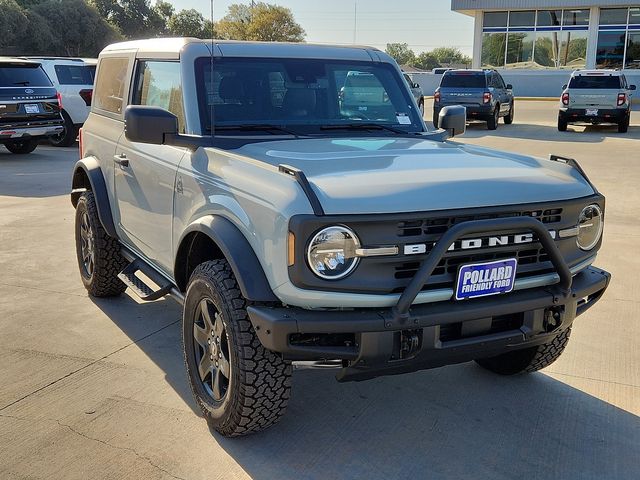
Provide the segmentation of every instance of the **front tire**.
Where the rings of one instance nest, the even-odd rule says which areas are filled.
[[[419,103],[419,110],[422,118],[424,119],[425,109],[424,104],[424,100],[421,100]]]
[[[75,142],[78,133],[77,129],[73,123],[67,112],[63,110],[61,114],[64,121],[64,130],[60,134],[50,137],[49,141],[53,146],[60,147],[67,147],[72,146]]]
[[[264,348],[257,337],[246,311],[247,302],[242,295],[230,266],[226,260],[214,260],[199,265],[191,276],[185,298],[183,316],[183,354],[191,389],[197,403],[210,426],[224,436],[235,437],[259,431],[276,424],[285,412],[290,394],[292,366],[278,355]]]
[[[127,264],[126,260],[121,254],[119,242],[105,231],[98,217],[94,195],[90,190],[81,195],[76,206],[75,225],[75,232],[77,259],[83,284],[91,296],[98,297],[108,297],[117,296],[125,291],[126,286],[117,276]]]
[[[550,365],[558,359],[563,352],[569,340],[571,332],[571,327],[560,333],[550,342],[537,346],[510,352],[493,357],[475,360],[479,365],[488,370],[501,375],[513,375],[523,373],[529,373],[537,371]]]
[[[15,141],[5,144],[5,146],[11,153],[20,155],[24,154],[28,154],[34,151],[38,145],[38,139],[34,138],[29,139],[20,141]]]
[[[433,125],[435,129],[438,129],[439,117],[439,112],[434,111],[433,116]]]

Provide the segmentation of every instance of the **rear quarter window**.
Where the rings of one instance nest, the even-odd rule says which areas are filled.
[[[95,66],[79,65],[57,65],[54,67],[59,84],[64,85],[93,85],[95,70]]]
[[[126,87],[129,60],[126,58],[111,57],[100,60],[95,86],[92,104],[97,109],[118,114],[122,112],[124,101],[124,95]]]
[[[621,85],[620,76],[578,76],[571,79],[569,85],[569,89],[620,89]]]
[[[445,74],[442,79],[441,84],[442,87],[457,88],[486,88],[486,78],[484,74],[463,74]]]
[[[0,87],[52,87],[52,83],[39,64],[0,63]]]

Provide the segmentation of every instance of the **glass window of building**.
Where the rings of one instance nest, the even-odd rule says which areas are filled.
[[[539,10],[537,13],[537,27],[543,27],[560,26],[562,19],[562,10]]]
[[[630,31],[628,35],[628,40],[626,54],[625,68],[630,69],[640,69],[640,32],[632,32]]]
[[[507,45],[506,66],[509,68],[532,68],[533,53],[535,38],[535,32],[513,32],[508,34]]]
[[[629,9],[628,24],[631,25],[640,25],[640,7],[637,8],[635,7]]]
[[[507,25],[508,12],[504,11],[500,12],[485,12],[484,14],[483,27],[506,27]]]
[[[542,68],[555,68],[558,63],[558,54],[562,31],[538,31],[536,34],[534,57],[535,67]]]
[[[589,9],[572,9],[568,10],[563,10],[563,25],[566,26],[579,26],[577,25],[587,26],[589,25],[590,11]]]
[[[624,64],[624,58],[626,30],[600,30],[598,37],[596,59],[597,68],[611,69],[614,68],[622,68]]]
[[[627,25],[628,8],[604,8],[600,10],[600,25]]]
[[[536,15],[534,10],[529,11],[511,11],[509,15],[509,27],[531,27],[535,26],[535,21]]]
[[[580,30],[569,30],[567,31],[562,31],[559,47],[558,67],[563,68],[577,69],[586,67],[586,56],[588,36],[588,32]]]
[[[506,33],[484,33],[483,37],[481,61],[483,66],[492,68],[504,66],[505,62]]]

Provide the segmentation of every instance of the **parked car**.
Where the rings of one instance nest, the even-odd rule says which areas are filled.
[[[40,62],[43,68],[60,94],[63,108],[61,113],[64,120],[64,131],[58,135],[51,137],[51,143],[55,146],[70,146],[75,142],[79,131],[88,116],[90,109],[97,60],[93,59],[49,57],[29,57]]]
[[[403,72],[403,75],[408,85],[422,115],[424,118],[424,113],[425,109],[424,104],[424,97],[421,86],[418,83],[414,82],[412,78],[407,74]]]
[[[512,85],[505,83],[501,75],[495,70],[448,70],[443,75],[439,87],[435,90],[434,99],[433,124],[437,129],[438,123],[438,115],[442,108],[449,105],[462,105],[467,109],[467,119],[486,121],[489,130],[496,130],[500,117],[504,118],[504,124],[512,124],[514,117],[514,98]]]
[[[7,57],[0,57],[0,142],[11,152],[15,154],[27,154],[35,150],[40,139],[49,137],[60,133],[63,129],[63,123],[60,113],[61,107],[59,95],[44,71],[39,62]]]
[[[441,75],[450,70],[452,70],[452,68],[442,67],[437,67],[432,69],[432,73],[435,75]]]
[[[572,73],[568,84],[563,86],[563,90],[560,100],[558,120],[558,131],[566,131],[568,124],[585,123],[594,125],[603,124],[617,124],[619,133],[626,133],[629,127],[631,111],[632,92],[636,90],[636,86],[628,84],[626,77],[620,70],[577,70]]]
[[[81,132],[81,151],[71,179],[77,258],[82,282],[92,297],[119,296],[127,287],[144,302],[171,295],[183,304],[182,346],[188,381],[197,403],[211,426],[226,436],[242,435],[271,426],[283,415],[291,392],[292,361],[338,361],[338,381],[355,381],[473,360],[499,375],[532,372],[554,363],[567,345],[574,319],[599,301],[611,275],[592,265],[602,241],[605,201],[573,160],[557,157],[538,159],[447,141],[448,137],[465,131],[464,107],[444,107],[440,113],[441,130],[428,132],[394,59],[377,49],[295,44],[167,39],[112,44],[99,55],[93,108]]]

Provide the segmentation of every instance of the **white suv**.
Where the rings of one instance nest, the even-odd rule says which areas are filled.
[[[55,146],[70,146],[75,142],[79,129],[84,123],[88,116],[90,110],[97,59],[43,57],[30,57],[38,60],[61,96],[62,106],[62,115],[65,125],[65,130],[58,135],[51,137],[50,142]]]

